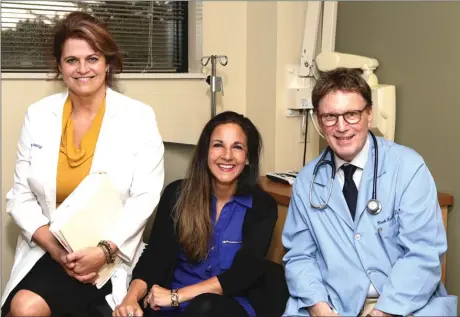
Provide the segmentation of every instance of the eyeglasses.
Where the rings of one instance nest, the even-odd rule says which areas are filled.
[[[363,111],[367,108],[367,104],[363,109],[359,110],[349,111],[342,114],[325,114],[319,115],[319,117],[323,125],[329,127],[334,126],[337,122],[339,117],[343,117],[345,121],[349,124],[354,124],[358,123],[361,119],[361,115]]]

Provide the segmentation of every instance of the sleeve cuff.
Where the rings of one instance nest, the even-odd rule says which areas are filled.
[[[119,243],[116,239],[108,239],[108,240],[113,242],[117,247],[118,249],[117,256],[125,262],[129,264],[130,263],[132,262],[132,254],[133,252],[123,244]],[[131,258],[130,256],[131,254]]]
[[[112,242],[116,245],[118,249],[118,253],[117,256],[129,265],[131,265],[135,260],[137,263],[137,253],[139,250],[139,248],[143,250],[145,246],[145,244],[142,240],[142,236],[140,236],[140,240],[132,238],[124,243],[114,237],[113,239],[106,239]]]
[[[316,293],[311,297],[309,298],[300,298],[299,301],[299,309],[301,308],[306,309],[320,302],[324,302],[329,304],[328,305],[332,308],[331,309],[335,311],[334,307],[331,304],[328,299],[328,298],[327,294],[320,292]]]
[[[36,246],[37,245],[32,239],[34,233],[41,227],[49,224],[49,222],[50,222],[48,218],[42,215],[41,215],[34,221],[30,222],[34,224],[28,226],[22,230],[22,234],[31,248]]]
[[[120,248],[118,248],[118,252],[117,256],[123,260],[125,262],[130,263],[132,259],[127,256],[124,251]]]
[[[408,306],[402,302],[400,302],[396,301],[384,296],[380,296],[375,307],[375,309],[379,310],[388,314],[399,315],[407,316],[413,312],[409,311],[408,310]]]

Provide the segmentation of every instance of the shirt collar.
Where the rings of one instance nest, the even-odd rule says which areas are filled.
[[[368,158],[369,150],[369,136],[368,136],[364,145],[361,151],[356,155],[354,159],[350,162],[345,161],[336,155],[334,155],[335,164],[336,170],[337,172],[341,167],[342,165],[347,164],[351,164],[361,169],[364,169],[366,163]]]
[[[229,202],[233,202],[234,201],[241,205],[245,206],[247,208],[252,208],[252,195],[234,195],[229,201]],[[215,196],[213,194],[212,198],[213,202],[216,202],[217,200]]]

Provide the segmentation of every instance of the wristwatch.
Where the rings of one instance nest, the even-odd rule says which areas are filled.
[[[178,307],[179,305],[179,298],[178,291],[177,289],[173,289],[172,291],[171,289],[171,306],[174,307]]]

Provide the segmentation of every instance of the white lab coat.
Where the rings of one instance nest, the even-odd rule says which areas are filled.
[[[106,299],[112,308],[121,302],[126,293],[132,270],[143,247],[141,240],[144,228],[159,200],[164,180],[164,168],[163,164],[164,146],[158,130],[154,111],[151,107],[107,88],[106,101],[106,109],[92,162],[91,171],[104,171],[108,173],[119,192],[125,206],[125,214],[114,235],[105,239],[114,242],[119,248],[123,263],[116,271],[111,279],[113,291]],[[25,117],[19,141],[13,188],[6,194],[6,210],[12,217],[21,230],[18,240],[11,275],[2,298],[2,306],[10,292],[25,276],[42,256],[45,251],[31,240],[34,232],[40,227],[50,222],[56,209],[56,178],[61,135],[63,106],[69,93],[65,92],[46,97],[30,106]]]

